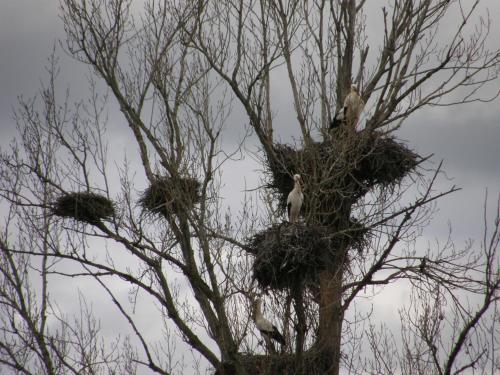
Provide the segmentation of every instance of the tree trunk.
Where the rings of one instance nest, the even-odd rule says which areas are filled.
[[[337,266],[321,272],[319,277],[320,279],[320,296],[319,319],[319,327],[317,347],[321,355],[320,366],[323,374],[332,375],[338,375],[340,366],[341,331],[342,329],[343,315],[341,311],[342,281],[342,268]]]
[[[306,324],[306,318],[304,309],[303,294],[303,289],[301,283],[294,290],[295,294],[294,299],[295,305],[295,309],[297,320],[296,333],[297,331],[296,340],[296,350],[297,362],[300,363],[302,358],[303,348],[304,350],[305,337],[307,329]]]

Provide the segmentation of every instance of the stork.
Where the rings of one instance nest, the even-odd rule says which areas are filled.
[[[276,326],[274,325],[262,315],[261,307],[262,303],[261,299],[259,298],[254,302],[253,319],[256,326],[263,336],[272,351],[274,348],[270,340],[271,339],[277,341],[280,345],[285,345],[285,340],[282,334],[278,330]]]
[[[345,118],[348,125],[355,129],[357,125],[360,115],[363,110],[365,104],[363,100],[359,94],[357,87],[355,85],[351,85],[351,89],[349,94],[346,97],[344,101],[345,114]]]
[[[297,223],[299,218],[300,211],[303,201],[304,197],[302,191],[300,183],[301,178],[299,174],[295,174],[293,178],[294,178],[294,187],[287,197],[287,210],[290,223]]]
[[[356,128],[360,115],[363,109],[365,104],[363,100],[359,94],[357,87],[355,85],[351,85],[350,93],[345,97],[344,101],[343,106],[340,111],[335,114],[334,118],[330,124],[330,129],[335,128],[342,124],[346,124],[350,126],[354,129]]]

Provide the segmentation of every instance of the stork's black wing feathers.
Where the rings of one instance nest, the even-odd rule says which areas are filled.
[[[342,124],[343,121],[338,119],[336,116],[335,119],[334,117],[330,123],[329,129],[334,129],[338,127]]]
[[[273,325],[273,329],[272,331],[260,330],[261,333],[276,341],[282,345],[285,345],[285,340],[282,334],[278,331],[277,327]]]
[[[285,340],[282,334],[278,331],[277,327],[273,325],[273,332],[270,333],[270,337],[282,345],[285,345]]]
[[[292,206],[291,202],[288,202],[287,205],[287,210],[288,218],[290,219],[291,204]]]
[[[330,125],[329,129],[334,129],[344,124],[345,124],[346,113],[347,109],[346,107],[342,107],[340,111],[336,113],[334,117],[330,123]]]

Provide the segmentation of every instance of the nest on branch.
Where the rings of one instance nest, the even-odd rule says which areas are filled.
[[[61,196],[53,203],[52,210],[52,214],[62,217],[69,217],[79,221],[94,224],[104,219],[107,219],[115,215],[115,208],[113,202],[106,197],[95,193],[85,192],[73,192]]]
[[[368,188],[378,185],[385,186],[396,184],[406,175],[417,167],[422,160],[420,156],[406,147],[403,143],[399,142],[393,137],[383,136],[373,133],[368,140],[360,145],[360,160],[358,165],[353,171],[353,175]]]
[[[279,374],[294,375],[317,375],[324,374],[328,368],[329,359],[319,352],[311,350],[306,352],[299,358],[293,354],[274,354],[268,355],[246,354],[239,354],[239,363],[248,374],[271,375]],[[233,363],[224,363],[225,374],[237,374],[237,371]],[[214,375],[221,374],[217,370]]]
[[[247,242],[247,251],[255,256],[253,267],[253,275],[262,288],[282,289],[287,288],[294,288],[298,285],[306,285],[317,281],[318,272],[326,267],[346,261],[342,254],[346,254],[340,249],[353,248],[360,250],[365,246],[367,229],[353,219],[350,227],[338,232],[326,227],[310,227],[299,224],[285,223],[273,226],[252,236]]]
[[[139,199],[139,205],[146,211],[155,214],[161,215],[167,218],[174,214],[192,209],[195,205],[201,201],[200,184],[197,179],[189,177],[163,177],[157,177],[143,193]]]
[[[398,184],[403,177],[416,168],[421,161],[419,156],[394,138],[374,132],[363,132],[338,138],[332,137],[322,142],[311,143],[302,149],[297,149],[285,144],[277,144],[273,145],[274,157],[267,157],[268,182],[265,186],[274,192],[282,207],[286,206],[286,199],[293,186],[293,174],[301,174],[303,180],[307,207],[308,193],[310,198],[312,193],[322,202],[335,200],[340,197],[354,201],[363,195],[374,186],[379,185],[385,187]]]

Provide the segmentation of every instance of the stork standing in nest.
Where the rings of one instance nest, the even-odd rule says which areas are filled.
[[[294,174],[294,187],[288,196],[287,201],[287,208],[289,220],[292,223],[297,223],[299,218],[300,211],[304,198],[300,182],[301,178],[299,174]]]
[[[357,88],[355,85],[351,85],[350,93],[345,97],[342,109],[335,114],[334,118],[330,124],[330,129],[333,129],[341,125],[347,124],[349,128],[355,130],[361,113],[363,111],[365,103],[361,97]]]
[[[283,335],[278,331],[277,327],[264,317],[261,310],[262,301],[259,297],[254,303],[252,316],[256,326],[261,333],[264,338],[267,347],[270,352],[274,353],[275,349],[271,339],[276,341],[283,346],[286,344]]]

